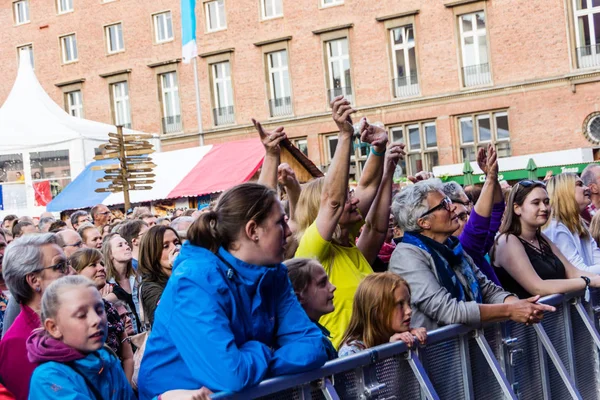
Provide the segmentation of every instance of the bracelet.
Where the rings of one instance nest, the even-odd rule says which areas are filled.
[[[378,156],[380,157],[385,155],[385,150],[382,152],[377,152],[374,148],[374,146],[371,146],[371,154],[376,155],[374,156]]]
[[[131,337],[125,337],[122,341],[121,339],[121,344],[123,344],[125,342],[131,343]]]
[[[590,278],[586,276],[581,276],[581,277],[585,282],[586,286],[585,287],[585,291],[584,298],[586,302],[589,302],[590,298],[590,291],[589,289],[591,282]]]

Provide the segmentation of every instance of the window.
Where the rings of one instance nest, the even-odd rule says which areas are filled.
[[[7,210],[14,210],[21,209],[25,210],[27,207],[27,197],[23,161],[23,155],[19,153],[15,154],[6,154],[0,155],[0,183],[1,187],[0,200],[0,209]]]
[[[600,1],[596,0],[574,0],[575,33],[577,50],[577,60],[579,68],[583,68],[596,67],[600,66]]]
[[[226,29],[226,24],[225,9],[224,0],[216,0],[212,1],[205,2],[206,23],[208,33],[209,32]]]
[[[174,71],[159,75],[161,90],[162,110],[163,116],[162,121],[163,133],[182,132],[182,126],[180,104],[178,88],[177,75]]]
[[[270,96],[269,103],[270,113],[271,117],[283,116],[292,114],[291,93],[288,67],[287,50],[282,50],[267,54],[269,82]]]
[[[33,184],[36,206],[45,206],[62,191],[63,188],[71,182],[70,175],[69,150],[58,150],[54,151],[33,152],[29,153],[30,157],[31,176]]]
[[[510,136],[508,122],[508,115],[506,111],[497,112],[465,116],[459,118],[459,129],[461,146],[462,160],[475,161],[476,159],[478,148],[484,147],[491,143],[495,146],[497,152],[499,157],[507,157],[511,155]]]
[[[122,51],[124,50],[124,44],[122,30],[122,23],[110,25],[105,27],[107,48],[108,53],[110,54]]]
[[[82,94],[81,90],[76,90],[65,93],[67,109],[67,112],[71,115],[75,117],[82,118],[83,116],[83,107]]]
[[[332,6],[342,4],[344,3],[344,0],[321,0],[321,6],[324,7]]]
[[[366,143],[361,143],[358,139],[353,142],[353,145],[350,160],[350,179],[355,180],[359,178],[363,170],[370,152],[370,146]],[[333,135],[328,135],[325,137],[326,141],[326,153],[328,166],[330,164],[334,156],[338,141],[338,134]]]
[[[29,9],[29,0],[20,0],[22,1],[17,1],[13,3],[14,20],[16,25],[22,24],[30,22]]]
[[[306,138],[303,138],[299,139],[293,139],[293,143],[304,155],[308,157],[308,147],[307,140]]]
[[[153,17],[154,22],[155,40],[156,43],[161,43],[169,41],[173,39],[172,15],[170,11],[157,14],[156,13]]]
[[[336,96],[343,95],[353,104],[352,90],[351,85],[350,66],[348,38],[343,38],[325,42],[326,46],[328,73],[329,77],[328,82],[328,98],[330,103]]]
[[[483,11],[472,13],[459,16],[459,24],[463,68],[463,82],[465,87],[489,84],[491,81],[491,76],[488,55],[486,30],[485,15]]]
[[[69,12],[73,11],[73,1],[75,0],[57,0],[57,5],[58,13],[60,14]]]
[[[262,17],[265,19],[273,18],[283,16],[282,0],[261,0]]]
[[[72,62],[77,61],[78,57],[77,45],[75,33],[70,35],[64,36],[60,38],[62,53],[62,57],[63,63],[68,63]]]
[[[414,123],[393,127],[391,130],[391,141],[406,144],[406,156],[404,161],[399,163],[399,167],[396,174],[401,176],[414,175],[421,171],[431,171],[433,167],[439,165],[436,125],[434,121],[426,122]]]
[[[18,52],[19,60],[22,54],[23,53],[27,53],[29,54],[29,58],[32,68],[34,67],[34,63],[33,48],[32,44],[28,44],[28,45],[21,46],[17,48]]]
[[[232,89],[230,61],[223,62],[217,63],[211,65],[212,73],[212,79],[214,106],[213,113],[215,125],[222,125],[235,123],[234,122],[233,89]]]
[[[128,82],[126,81],[111,84],[111,88],[113,104],[114,125],[121,125],[127,128],[131,128],[131,114],[128,91]]]
[[[395,97],[400,98],[414,96],[419,94],[419,87],[417,75],[417,70],[415,48],[414,32],[412,24],[396,28],[390,30],[392,55],[393,59],[394,76],[394,80],[393,84]]]

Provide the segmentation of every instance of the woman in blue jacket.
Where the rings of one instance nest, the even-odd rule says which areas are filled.
[[[156,311],[153,329],[147,342],[139,376],[140,399],[145,400],[172,389],[197,389],[204,386],[213,391],[239,391],[256,384],[268,376],[296,373],[320,367],[327,359],[320,332],[310,321],[297,300],[291,287],[283,261],[286,239],[291,233],[282,207],[273,190],[259,184],[244,183],[222,193],[215,210],[203,213],[188,230],[188,241],[183,246],[174,266],[173,272]]]

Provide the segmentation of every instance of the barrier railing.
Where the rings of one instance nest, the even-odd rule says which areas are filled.
[[[277,377],[265,380],[259,385],[239,393],[217,393],[212,399],[253,399],[286,400],[317,399],[321,400],[348,399],[430,399],[518,399],[522,400],[555,399],[600,399],[600,338],[596,313],[600,313],[600,291],[595,291],[590,302],[582,301],[581,292],[544,297],[539,302],[555,306],[556,312],[546,314],[541,324],[528,326],[510,321],[486,325],[481,330],[461,325],[451,325],[429,332],[427,344],[410,351],[403,342],[381,345],[351,356],[331,361],[318,369],[301,374]]]

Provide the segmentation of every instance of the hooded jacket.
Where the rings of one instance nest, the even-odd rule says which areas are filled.
[[[71,363],[82,374],[86,376],[88,380],[97,390],[104,400],[135,400],[136,398],[125,376],[119,360],[104,348],[86,355],[50,337],[43,331],[37,331],[32,334],[27,341],[27,347],[29,362],[39,365],[35,370],[31,379],[29,399],[34,400],[55,400],[59,399],[78,400],[88,400],[96,398],[93,391],[88,386],[83,377],[66,363]]]
[[[244,263],[220,247],[219,254],[229,265],[208,250],[185,242],[176,260],[173,272],[156,311],[153,329],[147,342],[138,382],[140,400],[146,400],[172,389],[197,389],[204,386],[214,391],[239,391],[256,384],[268,376],[296,373],[320,367],[327,359],[320,331],[308,318],[294,294],[284,265],[260,266]]]

